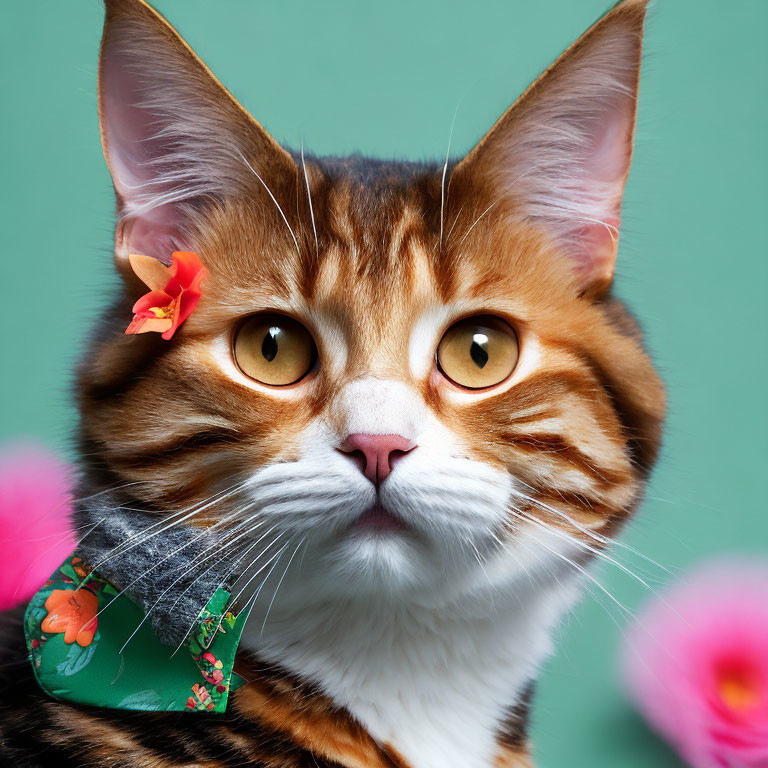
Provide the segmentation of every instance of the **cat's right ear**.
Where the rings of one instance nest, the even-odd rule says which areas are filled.
[[[128,274],[128,253],[147,254],[168,263],[173,250],[196,250],[190,234],[190,222],[208,202],[240,194],[253,187],[255,171],[263,180],[295,175],[295,165],[289,154],[253,119],[215,77],[163,17],[141,0],[105,0],[106,14],[99,61],[99,115],[103,148],[116,191],[118,220],[115,237],[115,259],[122,272]]]
[[[602,295],[609,289],[613,276],[620,229],[622,197],[631,162],[641,58],[643,29],[648,0],[620,0],[529,87],[456,167],[451,178],[469,178],[479,184],[473,200],[483,206],[497,206],[494,214],[531,222],[550,234],[571,267],[582,291],[593,296]]]

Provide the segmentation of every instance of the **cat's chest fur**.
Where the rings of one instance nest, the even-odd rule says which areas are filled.
[[[306,681],[311,681],[362,724],[376,741],[394,748],[412,768],[488,768],[498,764],[505,715],[517,704],[544,657],[549,653],[551,627],[574,598],[575,587],[558,585],[547,590],[511,598],[487,594],[465,599],[466,603],[444,610],[366,603],[333,607],[318,605],[270,617],[262,632],[261,622],[252,622],[242,644],[268,662],[277,663]]]

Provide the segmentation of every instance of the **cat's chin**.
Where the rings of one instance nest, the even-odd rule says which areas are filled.
[[[381,510],[376,509],[365,513],[350,527],[322,557],[326,585],[334,593],[349,596],[386,592],[398,593],[425,586],[428,581],[429,568],[425,562],[428,557],[425,544],[397,518]]]

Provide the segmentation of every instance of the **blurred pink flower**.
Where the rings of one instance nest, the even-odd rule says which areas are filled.
[[[651,602],[626,633],[624,652],[624,673],[630,695],[653,728],[673,744],[685,761],[695,768],[768,768],[768,563],[747,560],[739,563],[720,562],[704,566]]]
[[[76,539],[70,518],[72,503],[72,477],[71,468],[45,449],[30,442],[13,442],[0,447],[0,549],[3,565],[0,569],[0,611],[9,609],[31,597],[75,547]]]

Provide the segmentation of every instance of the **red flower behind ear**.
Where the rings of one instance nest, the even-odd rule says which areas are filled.
[[[152,332],[160,332],[164,340],[170,340],[178,327],[188,318],[195,308],[201,296],[201,284],[206,271],[195,252],[176,251],[172,255],[172,265],[168,268],[156,259],[145,255],[132,254],[129,259],[133,271],[151,290],[137,301],[133,307],[134,317],[124,333],[133,334]]]

